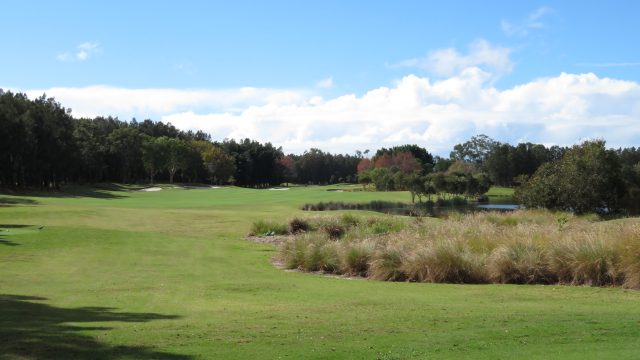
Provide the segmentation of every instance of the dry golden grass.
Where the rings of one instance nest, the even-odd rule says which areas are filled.
[[[625,221],[600,221],[593,216],[579,217],[566,213],[522,210],[510,213],[479,213],[453,216],[441,221],[410,221],[387,217],[360,219],[353,216],[321,220],[324,223],[342,224],[347,231],[340,240],[318,232],[298,236],[281,246],[279,253],[287,267],[310,271],[319,271],[360,276],[387,281],[400,281],[462,283],[565,284],[599,286],[621,286],[640,289],[640,223],[629,219]]]

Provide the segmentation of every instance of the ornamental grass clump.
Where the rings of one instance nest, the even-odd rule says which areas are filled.
[[[520,210],[510,213],[481,213],[451,216],[446,219],[412,219],[390,215],[361,218],[348,214],[333,218],[321,217],[305,220],[309,225],[308,232],[299,232],[280,246],[279,255],[286,267],[310,271],[316,271],[365,277],[378,280],[447,283],[563,284],[571,285],[612,286],[640,289],[640,222],[630,219],[611,221],[600,221],[596,218],[559,213]]]
[[[575,242],[572,248],[573,252],[571,256],[573,276],[572,283],[578,285],[588,285],[595,286],[614,285],[619,283],[621,278],[618,268],[620,261],[620,255],[613,247],[610,243],[602,239],[589,236]]]
[[[395,281],[404,281],[407,277],[403,267],[403,263],[407,253],[405,248],[404,248],[399,244],[387,244],[387,245],[378,249],[374,254],[369,267],[369,277],[376,280]]]
[[[282,244],[280,248],[279,255],[279,259],[282,263],[287,269],[302,269],[305,263],[306,255],[307,248],[309,247],[309,243],[307,239],[301,238],[295,238],[287,241]]]
[[[633,226],[623,227],[620,231],[620,235],[623,240],[619,246],[618,250],[621,252],[621,272],[623,273],[624,279],[623,285],[625,288],[640,289],[640,224],[634,224]]]
[[[500,245],[496,248],[487,259],[486,267],[489,278],[492,282],[497,283],[528,284],[546,284],[554,282],[556,279],[553,273],[549,268],[546,251],[539,244],[527,239]]]
[[[366,241],[344,243],[341,247],[340,256],[341,272],[347,275],[367,277],[369,272],[369,264],[373,257],[375,246],[373,242],[364,240]]]
[[[324,240],[316,240],[308,246],[306,250],[302,269],[306,271],[318,271],[330,273],[336,272],[339,268],[338,246],[334,243],[328,241]]]
[[[473,253],[465,242],[458,239],[446,239],[432,242],[430,250],[431,259],[429,281],[434,282],[459,283],[481,283],[486,281],[486,277],[483,265],[483,255]]]

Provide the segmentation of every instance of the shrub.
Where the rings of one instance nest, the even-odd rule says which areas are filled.
[[[293,219],[289,221],[288,230],[289,233],[293,234],[297,234],[301,232],[306,232],[310,230],[311,228],[309,222],[303,219],[297,218],[293,218]]]
[[[550,283],[555,280],[553,275],[549,268],[544,250],[539,246],[530,241],[516,241],[511,243],[501,245],[492,252],[487,261],[488,275],[492,282],[503,283],[526,284],[539,283]]]
[[[260,220],[253,223],[250,235],[259,236],[264,236],[283,235],[288,233],[288,229],[286,225],[268,221]]]

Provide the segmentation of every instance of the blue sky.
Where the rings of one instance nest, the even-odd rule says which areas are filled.
[[[0,60],[0,87],[35,94],[46,92],[73,109],[76,116],[113,115],[125,119],[133,117],[169,121],[182,128],[200,128],[211,132],[214,138],[250,136],[274,142],[295,153],[315,145],[330,151],[346,151],[415,141],[438,153],[446,153],[452,145],[482,131],[500,140],[570,144],[585,138],[604,137],[612,145],[639,145],[640,29],[637,24],[640,1],[573,1],[551,2],[506,1],[432,1],[287,1],[270,2],[228,1],[171,1],[47,2],[4,2],[0,18],[5,34]]]

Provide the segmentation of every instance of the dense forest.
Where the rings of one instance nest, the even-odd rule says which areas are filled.
[[[601,140],[588,141],[570,148],[528,143],[513,145],[498,142],[484,135],[479,135],[454,147],[448,158],[435,156],[419,145],[406,145],[378,149],[371,157],[368,150],[352,154],[334,154],[313,148],[301,154],[284,154],[282,148],[250,139],[213,141],[210,135],[203,132],[182,131],[169,124],[149,120],[139,121],[123,121],[113,117],[73,118],[71,112],[53,99],[45,96],[32,100],[22,93],[3,92],[0,88],[0,187],[55,189],[66,183],[97,183],[104,182],[145,183],[168,182],[225,184],[261,188],[287,183],[308,184],[359,183],[380,190],[408,190],[418,201],[439,194],[455,194],[477,198],[492,185],[519,186],[517,194],[520,201],[528,206],[574,210],[581,212],[599,208],[616,209],[640,203],[640,148],[607,149]]]
[[[313,148],[301,155],[285,155],[281,148],[249,139],[212,141],[210,135],[202,132],[180,131],[170,124],[148,120],[125,122],[111,117],[73,118],[70,111],[54,100],[45,96],[30,101],[25,95],[0,91],[0,186],[11,188],[56,188],[65,183],[134,182],[171,182],[233,184],[252,187],[265,187],[287,182],[310,184],[320,184],[357,181],[356,168],[362,155],[335,155]]]

